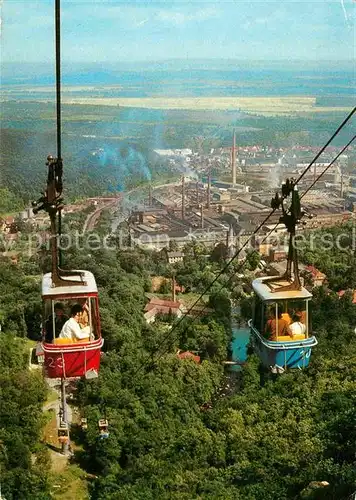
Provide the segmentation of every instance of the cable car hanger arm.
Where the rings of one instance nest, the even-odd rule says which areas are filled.
[[[55,0],[55,46],[56,68],[56,121],[57,159],[50,155],[48,155],[46,165],[48,166],[47,187],[46,191],[37,201],[32,203],[34,213],[44,210],[49,214],[51,223],[51,235],[50,242],[52,262],[52,284],[55,288],[59,286],[86,285],[84,274],[73,271],[69,271],[61,269],[62,260],[60,248],[58,246],[58,241],[61,231],[61,212],[63,208],[63,201],[62,197],[63,185],[63,161],[61,155],[61,81],[60,46],[60,0]],[[64,279],[64,277],[79,276],[80,281],[76,280]]]

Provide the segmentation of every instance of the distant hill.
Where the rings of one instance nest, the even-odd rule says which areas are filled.
[[[170,59],[172,60],[132,62],[94,63],[67,64],[63,60],[62,67],[62,82],[69,85],[98,84],[113,84],[125,81],[141,81],[146,78],[145,74],[153,73],[149,79],[157,80],[165,71],[170,78],[195,78],[198,71],[219,72],[239,71],[244,78],[249,74],[253,78],[262,74],[275,74],[277,81],[279,72],[285,74],[289,72],[295,75],[308,73],[312,76],[314,75],[327,74],[335,76],[339,75],[347,78],[349,73],[354,79],[354,61],[270,61],[204,59],[197,60],[181,59]],[[1,62],[1,75],[2,85],[24,84],[31,85],[49,85],[54,84],[54,63],[21,63]],[[178,73],[185,71],[184,76]]]

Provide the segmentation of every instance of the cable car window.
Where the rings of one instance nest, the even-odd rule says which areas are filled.
[[[52,343],[55,338],[58,338],[64,325],[69,318],[67,311],[67,306],[65,302],[56,301],[49,299],[44,301],[44,316],[45,320],[44,325],[44,338],[47,343]]]
[[[290,336],[289,327],[288,311],[287,311],[285,301],[281,301],[279,302],[269,302],[265,309],[264,322],[264,336],[270,340],[276,341],[281,336]]]
[[[91,297],[89,303],[89,309],[91,321],[90,320],[91,326],[91,330],[93,338],[94,339],[95,339],[99,337],[99,327],[98,306],[98,302],[97,298],[93,297]]]
[[[58,300],[46,299],[44,302],[44,316],[45,320],[43,330],[43,335],[44,339],[47,343],[51,343],[60,336],[63,328],[67,321],[71,318],[73,306],[81,306],[81,311],[77,316],[77,321],[82,331],[87,331],[89,339],[93,340],[99,336],[98,332],[99,322],[98,324],[97,301],[95,298],[81,297],[74,298],[69,299],[56,299]]]
[[[276,304],[271,302],[269,302],[265,304],[263,321],[263,328],[261,332],[266,338],[271,339],[272,339],[273,335],[272,322],[275,322],[277,318],[276,313]]]
[[[288,324],[289,329],[291,329],[293,334],[300,334],[308,336],[309,331],[308,318],[308,301],[301,299],[297,299],[293,300],[286,300],[278,302],[278,310],[282,312],[282,317]]]
[[[253,323],[255,327],[258,331],[262,333],[263,331],[263,302],[256,294],[254,301],[254,312]]]

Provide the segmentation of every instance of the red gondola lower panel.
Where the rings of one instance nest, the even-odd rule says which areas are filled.
[[[85,343],[57,345],[42,343],[42,347],[44,352],[44,364],[47,378],[65,378],[78,377],[95,378],[98,376],[100,365],[100,357],[101,349],[104,339],[100,338],[94,341]]]

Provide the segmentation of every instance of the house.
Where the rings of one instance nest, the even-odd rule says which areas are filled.
[[[326,283],[327,279],[326,275],[313,266],[310,266],[299,263],[299,270],[301,277],[307,275],[310,279],[312,283],[312,286],[321,286]],[[287,267],[287,261],[286,260],[282,261],[276,261],[270,262],[269,266],[268,273],[273,276],[280,276],[284,275]]]
[[[6,217],[0,221],[0,230],[7,234],[13,234],[18,232],[18,227],[13,216],[8,216]]]
[[[177,352],[177,357],[180,359],[191,359],[197,363],[200,363],[200,356],[196,355],[193,353],[189,351],[187,351],[181,352],[179,349]]]
[[[309,265],[304,268],[304,271],[310,274],[311,275],[314,286],[322,286],[326,281],[326,275],[317,269],[316,267]]]
[[[184,258],[184,253],[182,252],[177,251],[173,252],[173,251],[171,252],[167,251],[167,259],[169,264],[175,263],[178,262],[182,262]]]
[[[353,293],[352,303],[355,304],[356,304],[356,290],[354,290]],[[345,294],[345,290],[342,290],[338,292],[338,295],[340,299]]]
[[[186,308],[181,302],[177,301],[168,300],[160,299],[153,297],[150,301],[145,307],[145,312],[144,316],[147,323],[151,323],[155,321],[157,314],[171,314],[179,318],[186,312]]]
[[[19,214],[20,219],[24,221],[28,221],[34,217],[33,209],[30,207],[28,208],[27,208],[21,212]]]
[[[269,254],[269,258],[268,260],[272,262],[285,261],[287,258],[287,253],[285,249],[275,248],[277,249],[272,248],[274,249],[270,249]]]

